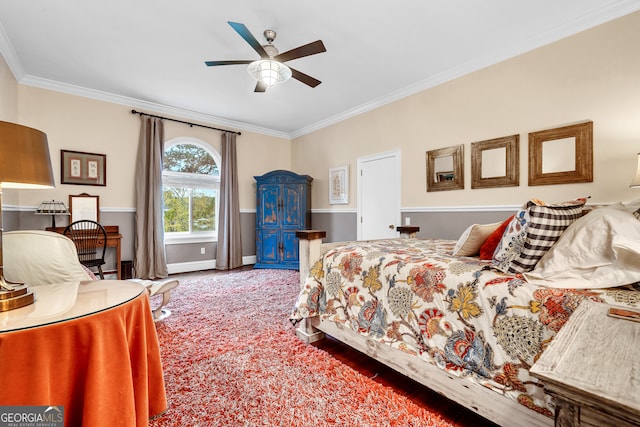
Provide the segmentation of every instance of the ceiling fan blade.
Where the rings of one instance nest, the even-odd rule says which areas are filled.
[[[244,24],[228,21],[228,23],[248,44],[259,54],[261,58],[265,59],[269,57],[269,56],[262,46],[251,33],[248,29]]]
[[[275,60],[282,62],[284,62],[295,59],[320,53],[326,52],[326,48],[321,40],[316,41],[288,51],[280,54],[274,57]]]
[[[294,69],[290,67],[289,68],[291,69],[293,78],[298,80],[303,83],[304,83],[313,88],[317,86],[322,82],[306,74]]]
[[[223,61],[205,61],[205,64],[208,66],[232,65],[243,64],[249,64],[255,61],[249,60],[225,60]]]
[[[257,81],[256,88],[255,86],[254,92],[265,92],[267,88],[267,85],[261,81]]]

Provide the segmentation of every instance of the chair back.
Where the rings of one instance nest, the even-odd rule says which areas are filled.
[[[95,221],[89,220],[78,220],[68,225],[65,229],[63,234],[72,240],[75,244],[77,249],[78,257],[81,263],[89,267],[95,267],[103,265],[105,256],[107,241],[107,235],[106,231],[102,225]]]

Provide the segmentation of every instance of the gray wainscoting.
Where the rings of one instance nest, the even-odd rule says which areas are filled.
[[[312,212],[311,228],[315,230],[321,230],[326,231],[327,235],[323,241],[326,242],[352,241],[357,239],[357,213],[353,212]]]
[[[410,218],[410,225],[419,226],[420,230],[415,237],[422,238],[437,238],[457,240],[467,227],[473,224],[485,224],[497,222],[502,222],[517,211],[517,208],[500,211],[476,211],[422,212],[403,212],[402,217],[403,224],[405,224],[406,218]]]
[[[421,227],[417,238],[440,238],[456,240],[469,225],[476,223],[488,223],[502,221],[517,211],[517,207],[492,210],[468,208],[464,209],[428,211],[413,210],[403,210],[401,224],[405,225],[408,217],[410,224]],[[178,272],[198,270],[210,268],[216,256],[216,242],[192,243],[166,245],[167,262]],[[352,211],[344,212],[321,211],[312,213],[312,229],[327,231],[325,242],[351,241],[357,239],[357,213]],[[109,209],[100,211],[100,222],[106,225],[118,225],[122,236],[122,261],[129,261],[133,259],[134,249],[134,212],[130,210]],[[21,229],[44,229],[51,226],[51,216],[34,215],[34,209],[20,208],[3,209],[3,224],[6,231]],[[242,254],[249,264],[255,257],[255,211],[248,210],[240,213],[241,222]],[[107,263],[106,270],[115,270],[115,252],[109,249],[106,259]],[[56,226],[67,226],[68,217],[56,216]],[[205,254],[200,253],[204,246]]]
[[[516,212],[516,208],[504,208],[504,210],[495,210],[487,211],[483,210],[437,211],[432,212],[416,211],[402,211],[402,224],[397,225],[405,225],[408,217],[411,225],[420,227],[420,231],[416,237],[421,238],[439,238],[457,240],[467,227],[475,223],[483,224],[503,221],[508,217]],[[312,217],[312,228],[316,230],[323,230],[328,233],[323,242],[330,242],[349,241],[357,239],[357,212],[313,212]]]

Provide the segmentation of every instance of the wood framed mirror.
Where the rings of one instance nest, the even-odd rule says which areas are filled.
[[[464,188],[464,161],[463,154],[464,146],[462,145],[427,151],[426,168],[427,180],[427,192],[454,190]]]
[[[78,195],[69,195],[70,223],[80,220],[87,219],[99,222],[99,196],[95,195],[90,195],[87,193],[82,193]]]
[[[529,133],[529,178],[528,182],[530,186],[574,183],[593,182],[593,121],[589,121],[581,123],[560,127],[552,129]]]
[[[512,135],[504,137],[483,141],[471,143],[471,166],[472,178],[471,189],[519,186],[519,135]]]

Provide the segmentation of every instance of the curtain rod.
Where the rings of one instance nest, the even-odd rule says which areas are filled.
[[[196,126],[224,132],[234,133],[241,136],[241,132],[234,131],[222,129],[214,127],[189,122],[170,118],[141,112],[135,110],[131,110],[131,113],[134,114],[145,115],[151,117],[167,120],[184,124],[188,125],[191,127]]]

